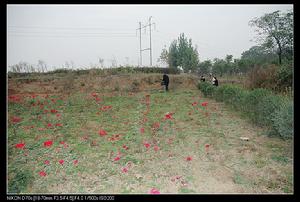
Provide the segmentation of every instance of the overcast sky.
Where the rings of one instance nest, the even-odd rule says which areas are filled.
[[[104,59],[104,66],[111,66],[114,57],[118,65],[128,64],[133,65],[139,65],[139,34],[137,30],[140,21],[144,27],[152,15],[151,22],[156,24],[152,26],[152,65],[161,65],[157,61],[164,46],[169,47],[170,43],[182,33],[188,38],[192,39],[193,45],[197,45],[200,61],[217,58],[223,58],[228,54],[232,54],[234,58],[239,58],[242,52],[256,44],[252,40],[255,36],[254,28],[249,26],[248,22],[252,19],[278,10],[285,12],[293,8],[293,4],[243,5],[149,5],[82,5],[7,5],[7,62],[8,66],[24,61],[33,64],[37,64],[38,60],[44,60],[49,67],[61,67],[67,62],[73,61],[76,67],[86,68],[91,64],[99,64],[99,58]],[[142,49],[149,48],[149,26],[142,30]],[[142,56],[142,65],[150,65],[149,50],[144,50]]]

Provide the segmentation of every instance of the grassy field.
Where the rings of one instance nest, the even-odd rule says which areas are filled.
[[[8,152],[7,173],[8,193],[106,193],[123,194],[132,193],[153,194],[162,193],[293,193],[293,142],[289,140],[285,141],[278,138],[266,136],[263,129],[252,125],[223,104],[203,97],[197,88],[178,87],[172,89],[167,93],[161,90],[161,86],[143,91],[138,83],[139,88],[126,91],[120,90],[124,85],[120,84],[118,88],[113,83],[111,92],[99,86],[93,90],[86,79],[83,85],[76,81],[79,87],[71,93],[47,93],[49,86],[45,87],[44,92],[37,92],[38,84],[27,83],[31,86],[24,94],[17,93],[17,85],[10,83],[8,103],[8,131],[7,138]],[[241,140],[240,137],[248,137],[248,141]],[[54,91],[56,83],[51,86]]]

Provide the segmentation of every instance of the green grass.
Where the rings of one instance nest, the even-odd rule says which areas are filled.
[[[29,193],[147,193],[154,187],[162,193],[199,193],[217,189],[210,187],[203,188],[203,181],[220,176],[225,165],[232,170],[231,176],[225,178],[229,184],[240,186],[249,191],[255,189],[254,182],[258,181],[259,176],[246,176],[248,168],[262,174],[269,167],[275,167],[283,172],[272,176],[275,179],[285,179],[280,189],[281,193],[293,190],[292,178],[287,178],[285,173],[292,171],[292,164],[288,150],[289,144],[280,139],[264,137],[267,144],[260,144],[258,134],[254,128],[245,121],[234,116],[235,112],[218,103],[203,97],[198,90],[180,90],[173,92],[164,92],[154,91],[150,92],[150,102],[148,114],[145,102],[145,92],[140,92],[133,95],[126,93],[105,94],[97,93],[102,101],[97,103],[90,93],[77,92],[69,95],[51,95],[47,98],[39,97],[33,99],[28,97],[23,103],[8,103],[8,117],[19,116],[23,119],[19,124],[8,123],[8,192]],[[179,180],[174,182],[170,179],[176,175],[180,175],[189,182],[189,187],[181,187]],[[270,192],[278,190],[278,186],[273,186],[268,182],[262,182],[257,189],[267,188]],[[238,138],[251,130],[251,142],[242,144]],[[54,144],[49,148],[43,147],[43,142],[50,139]],[[16,144],[24,141],[26,145],[24,150],[15,148]],[[206,143],[211,144],[210,155],[206,154],[204,148]],[[174,113],[171,120],[164,120],[164,116],[168,112]],[[119,133],[121,139],[112,142],[108,139]],[[51,113],[44,113],[45,109],[49,110],[56,109],[61,116]],[[103,129],[108,133],[102,138],[98,133],[99,129]],[[128,163],[132,164],[126,173],[122,173],[122,168],[126,167]],[[100,108],[109,105],[113,108],[101,112]],[[155,122],[161,123],[157,130],[152,130]],[[40,177],[39,172],[43,170],[47,173],[46,177]],[[152,145],[148,149],[142,144],[146,141]],[[44,104],[42,109],[39,105],[31,106],[39,101]],[[205,101],[210,102],[206,108],[200,105]],[[118,162],[113,159],[118,156],[118,152],[122,153]],[[191,156],[194,160],[186,161],[186,156]],[[49,160],[51,164],[45,165],[44,160]],[[64,159],[64,165],[59,164],[60,159]],[[198,102],[198,106],[192,106],[192,102]],[[53,127],[47,127],[47,123],[53,123]],[[159,151],[154,151],[155,145],[159,147]],[[144,128],[145,132],[141,133],[139,128]],[[59,122],[64,126],[54,126]],[[65,148],[61,141],[69,145]],[[78,160],[78,164],[74,166],[74,160]],[[35,126],[31,129],[26,129],[27,126]],[[124,149],[123,145],[128,146],[128,150]],[[219,193],[227,190],[219,189]],[[250,149],[256,145],[256,150]],[[271,155],[275,148],[276,153]],[[55,98],[56,102],[50,100]]]

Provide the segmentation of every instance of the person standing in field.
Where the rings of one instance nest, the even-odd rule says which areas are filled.
[[[205,77],[202,75],[200,79],[202,82],[205,82]]]
[[[165,90],[168,91],[169,79],[168,75],[165,73],[164,73],[162,81],[162,85],[165,85]]]
[[[218,81],[216,77],[214,76],[212,80],[212,84],[215,86],[218,86]]]

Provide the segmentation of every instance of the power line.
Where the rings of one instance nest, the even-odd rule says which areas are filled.
[[[56,29],[69,30],[67,29],[74,30],[83,30],[81,29],[88,30],[128,30],[128,31],[133,29],[128,28],[124,28],[120,29],[112,28],[96,27],[51,27],[35,26],[9,26],[7,27],[18,29]]]
[[[93,38],[93,37],[95,38],[99,38],[104,37],[102,38],[109,37],[107,38],[114,37],[137,37],[134,35],[101,35],[103,36],[97,35],[77,35],[77,36],[75,35],[71,36],[73,35],[66,36],[68,35],[32,35],[16,34],[12,34],[8,36],[17,37],[47,37],[64,38]]]

